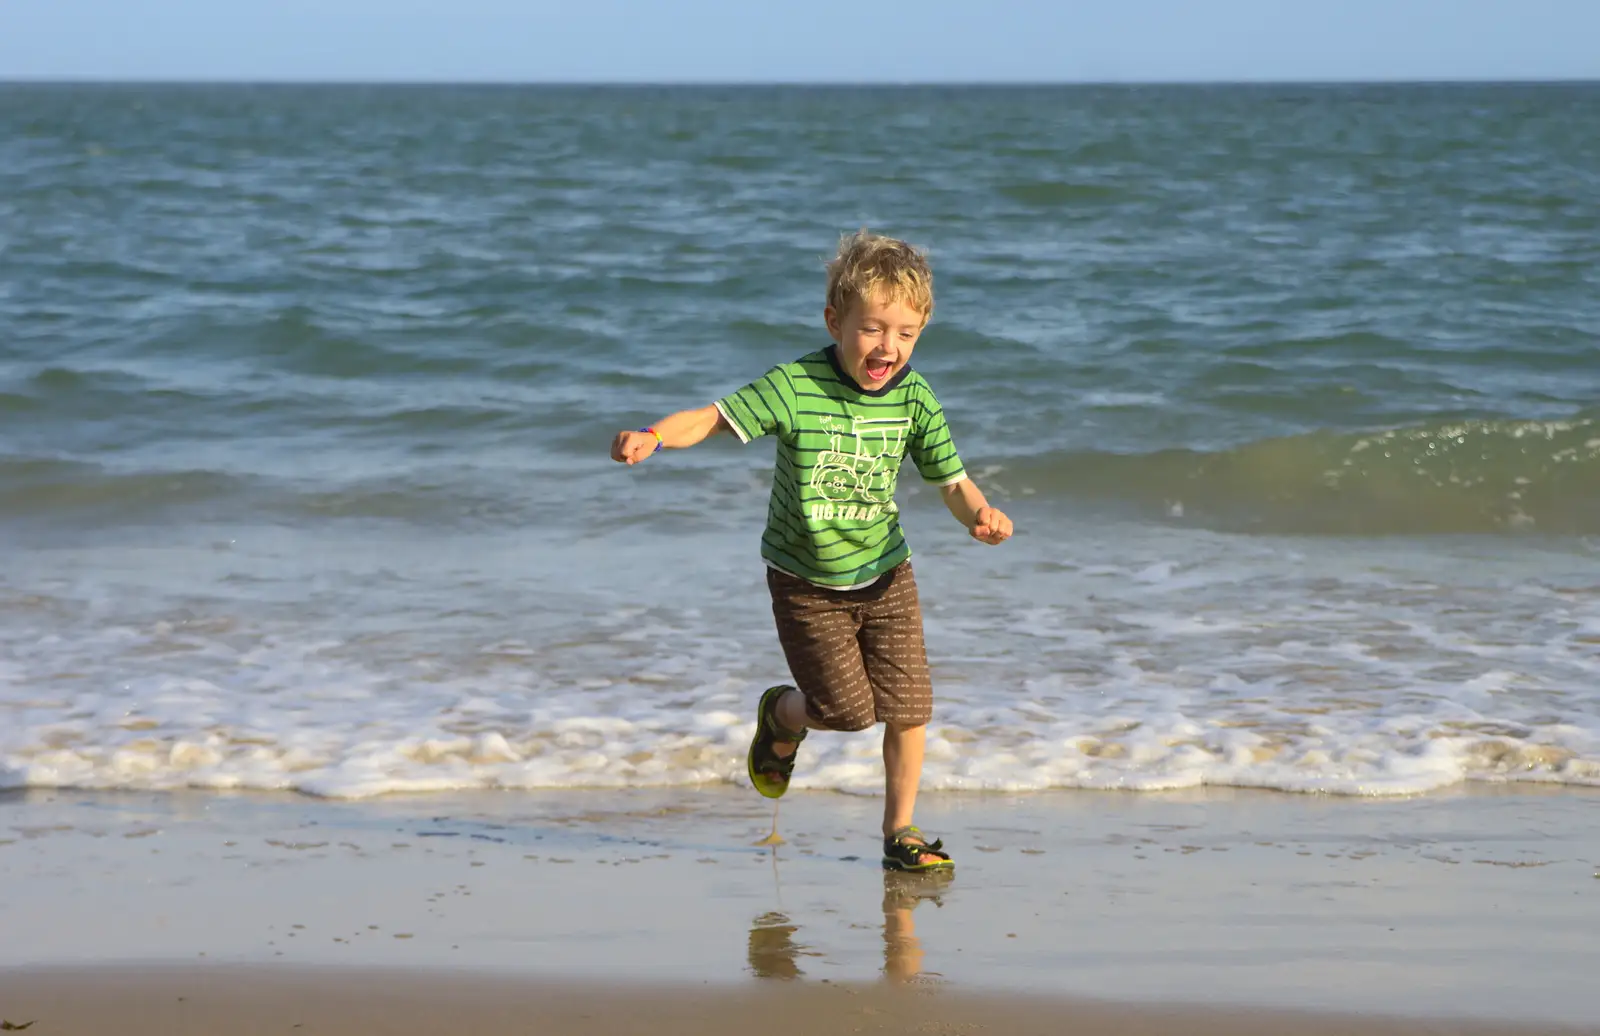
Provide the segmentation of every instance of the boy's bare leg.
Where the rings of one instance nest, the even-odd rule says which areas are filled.
[[[903,727],[890,723],[885,725],[883,743],[886,789],[883,834],[886,839],[896,831],[912,824],[924,758],[926,735],[926,725]],[[930,854],[919,854],[918,863],[933,863],[941,858]]]
[[[786,730],[798,732],[816,726],[810,719],[806,712],[804,695],[796,689],[791,689],[779,697],[774,710],[777,721]],[[788,741],[774,741],[772,745],[774,754],[781,758],[785,758],[793,754],[797,747],[797,743]]]
[[[917,811],[917,787],[922,781],[922,756],[928,742],[928,728],[925,723],[909,728],[886,722],[883,726],[883,839],[908,826]],[[940,857],[925,852],[917,855],[917,863],[937,863]]]
[[[885,768],[886,790],[883,835],[886,839],[896,831],[912,823],[925,751],[926,725],[903,727],[886,723],[882,749]],[[778,723],[788,730],[821,729],[806,713],[804,696],[797,690],[790,690],[779,698],[774,710]],[[795,742],[773,741],[772,749],[779,758],[792,755],[798,746]],[[925,863],[934,862],[939,858],[924,854],[918,861]]]
[[[886,789],[883,829],[884,838],[890,837],[895,831],[912,824],[924,758],[926,725],[905,727],[890,723],[885,725],[882,750],[885,769]]]

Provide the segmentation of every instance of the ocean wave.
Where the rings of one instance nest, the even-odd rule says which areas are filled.
[[[1285,340],[1270,339],[1229,346],[1220,351],[1223,355],[1235,357],[1250,357],[1279,358],[1311,355],[1386,359],[1408,350],[1411,343],[1384,334],[1357,331],[1330,335],[1313,335]]]
[[[1600,416],[1586,414],[1563,420],[1467,419],[1357,433],[1327,431],[1263,440],[1215,452],[1173,449],[1141,454],[1057,452],[1007,461],[999,483],[1012,492],[1127,501],[1184,522],[1231,531],[1294,534],[1373,535],[1479,533],[1530,533],[1584,535],[1600,533]]]
[[[41,401],[32,396],[0,391],[0,414],[40,410],[43,405]]]
[[[119,522],[237,496],[251,488],[250,480],[218,471],[198,469],[116,472],[94,463],[37,458],[0,458],[0,517],[61,519],[71,516],[114,516]]]
[[[313,310],[304,306],[293,306],[278,313],[240,337],[249,342],[280,369],[306,375],[344,379],[365,378],[421,366],[420,359],[387,348],[364,337],[334,333],[322,325]],[[444,373],[454,369],[461,361],[446,361]]]
[[[97,538],[84,555],[23,556],[0,587],[0,766],[14,782],[38,787],[287,789],[334,797],[459,788],[639,787],[741,782],[755,694],[783,671],[749,563],[733,564],[721,529],[701,527],[689,536],[669,497],[644,517],[617,506],[608,518],[584,518],[576,535],[443,536],[435,523],[394,537],[368,523],[340,537],[263,536],[242,529],[236,545],[125,552]],[[1213,785],[1366,796],[1421,793],[1473,781],[1600,785],[1600,614],[1589,573],[1565,552],[1512,543],[1490,553],[1395,544],[1273,544],[1123,523],[1118,529],[1019,538],[1016,558],[930,548],[926,575],[938,702],[928,744],[925,788],[957,792],[1102,788],[1146,791]],[[876,795],[883,788],[879,741],[865,733],[808,740],[797,787]],[[377,483],[359,498],[320,501],[326,512],[412,519],[417,495],[385,500]],[[442,481],[432,492],[433,507],[460,515],[461,496]],[[690,497],[714,512],[714,493]],[[674,592],[692,584],[691,608]]]
[[[448,469],[419,468],[388,476],[349,477],[333,482],[238,473],[211,469],[152,469],[121,471],[93,463],[42,458],[0,458],[0,519],[93,525],[204,517],[213,519],[370,520],[406,522],[437,528],[526,522],[531,507],[524,496],[458,465]],[[450,426],[453,418],[448,410],[422,417]]]
[[[744,752],[753,728],[742,711],[711,708],[677,723],[597,714],[574,714],[530,724],[421,724],[413,732],[381,731],[366,723],[359,735],[330,728],[279,732],[214,722],[206,729],[165,719],[124,716],[114,725],[93,730],[70,722],[15,737],[0,757],[0,779],[15,786],[129,790],[222,789],[289,790],[322,797],[360,799],[382,794],[477,789],[626,788],[745,783]],[[1466,783],[1537,783],[1600,788],[1600,756],[1594,755],[1592,734],[1571,726],[1535,731],[1506,729],[1506,724],[1390,723],[1388,728],[1306,724],[1273,730],[1179,715],[1151,715],[1110,726],[1080,716],[1011,727],[945,720],[930,734],[923,787],[931,791],[1020,793],[1063,789],[1157,791],[1214,786],[1369,797],[1426,793]],[[878,795],[882,789],[880,734],[809,742],[795,788]],[[214,686],[189,680],[183,698],[206,698]]]
[[[1010,199],[1030,206],[1047,207],[1089,203],[1098,204],[1131,199],[1132,195],[1122,189],[1113,186],[1053,181],[1032,182],[1004,185],[998,188],[1001,194]]]

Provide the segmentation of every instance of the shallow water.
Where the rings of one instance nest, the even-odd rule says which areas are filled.
[[[1600,784],[1600,175],[1600,92],[1590,86],[810,90],[0,86],[0,784],[289,788],[338,797],[409,788],[667,785],[740,780],[754,692],[783,678],[755,557],[771,446],[718,442],[626,472],[603,459],[610,433],[713,398],[820,343],[821,262],[839,232],[868,224],[929,246],[939,278],[937,313],[915,359],[941,396],[969,468],[1021,530],[998,551],[969,544],[927,491],[903,488],[941,697],[926,779],[934,789],[1231,785],[1368,794],[1415,792],[1475,779]],[[880,783],[871,735],[808,742],[798,786],[870,791]]]

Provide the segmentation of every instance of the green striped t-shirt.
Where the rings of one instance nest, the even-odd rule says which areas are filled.
[[[770,566],[819,585],[842,590],[866,586],[910,556],[893,498],[899,467],[908,451],[923,480],[943,487],[966,478],[940,405],[924,378],[906,366],[883,389],[863,390],[840,369],[832,346],[774,368],[752,383],[716,402],[715,406],[743,443],[771,433],[778,440],[767,527],[762,538],[762,557]]]

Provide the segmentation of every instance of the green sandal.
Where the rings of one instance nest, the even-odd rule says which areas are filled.
[[[884,869],[911,872],[921,872],[954,869],[954,864],[949,854],[942,850],[942,840],[928,841],[917,827],[908,825],[897,830],[890,836],[884,839],[882,864]],[[920,862],[923,856],[933,856],[937,858],[932,862]]]
[[[764,797],[777,799],[786,793],[794,767],[797,751],[786,757],[778,756],[773,749],[774,742],[792,742],[797,744],[805,739],[807,731],[788,731],[778,724],[775,714],[776,702],[781,695],[794,688],[786,684],[769,688],[762,696],[758,705],[756,731],[747,756],[747,772],[754,787]]]

